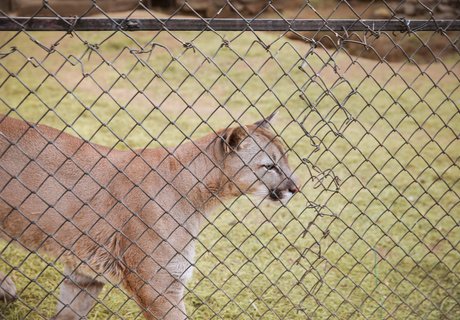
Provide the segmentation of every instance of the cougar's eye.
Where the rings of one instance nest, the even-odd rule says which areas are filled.
[[[273,170],[277,167],[276,166],[275,164],[267,164],[262,166],[267,170]]]

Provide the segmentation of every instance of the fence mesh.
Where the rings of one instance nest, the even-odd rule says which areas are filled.
[[[9,25],[0,31],[0,113],[0,152],[1,278],[0,293],[5,301],[0,310],[4,319],[80,318],[103,319],[110,318],[189,319],[456,319],[460,317],[459,139],[460,118],[458,2],[452,1],[138,1],[113,2],[129,11],[111,12],[107,1],[83,1],[73,18],[63,10],[72,2],[39,1],[26,19],[17,19],[21,1],[0,7],[0,27]],[[242,21],[238,31],[218,31],[208,26],[224,15]],[[365,17],[367,27],[362,32],[340,27],[333,20],[347,18],[359,24]],[[298,31],[293,23],[315,18],[322,30]],[[145,18],[160,24],[157,30],[144,30],[135,22]],[[189,17],[196,18],[173,32],[165,24]],[[423,32],[411,27],[411,18],[417,14],[427,25]],[[264,19],[277,19],[288,26],[275,32]],[[111,25],[103,31],[84,31],[81,25]],[[247,146],[264,151],[248,158]],[[275,119],[249,126],[277,111]],[[388,28],[394,20],[401,24],[398,31]],[[275,199],[293,194],[287,203]],[[30,28],[43,15],[46,19]],[[170,6],[161,10],[151,5]]]

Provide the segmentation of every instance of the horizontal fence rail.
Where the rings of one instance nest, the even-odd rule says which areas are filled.
[[[318,19],[255,19],[257,20],[227,19],[181,19],[177,18],[169,19],[157,19],[81,18],[62,17],[46,18],[42,17],[28,18],[21,17],[17,18],[5,17],[0,17],[0,31],[19,31],[23,30],[36,31],[109,31],[123,30],[128,31],[157,31],[161,30],[178,31],[203,31],[207,30],[220,31],[337,31],[397,31],[406,32],[429,31],[460,31],[460,20],[411,20],[401,19],[397,20],[335,19],[322,20]]]

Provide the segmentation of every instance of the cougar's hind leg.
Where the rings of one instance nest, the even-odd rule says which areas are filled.
[[[0,271],[0,302],[8,303],[13,301],[17,298],[16,293],[16,288],[14,283],[11,279],[11,278],[6,276],[2,273]]]
[[[60,295],[58,303],[56,315],[51,319],[60,320],[69,320],[85,318],[95,303],[97,297],[103,288],[104,284],[95,280],[92,278],[85,275],[74,273],[70,273],[62,283],[60,287]]]
[[[0,302],[6,303],[14,301],[16,298],[16,288],[14,283],[11,278],[0,272]],[[4,223],[5,219],[11,212],[12,208],[9,206],[0,198],[0,227]],[[1,228],[0,229],[0,238],[9,239]],[[0,167],[0,182],[3,177],[2,173],[2,169]],[[0,188],[2,188],[1,181],[0,183]]]

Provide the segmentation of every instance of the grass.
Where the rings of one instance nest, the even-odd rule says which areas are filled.
[[[235,119],[249,124],[276,110],[280,110],[275,128],[291,149],[290,161],[302,183],[302,192],[294,197],[286,208],[264,204],[256,208],[245,196],[212,214],[198,238],[196,267],[186,298],[187,310],[192,319],[360,319],[364,318],[439,319],[460,317],[459,212],[459,157],[460,99],[458,54],[439,63],[416,66],[409,63],[387,64],[349,56],[344,52],[328,52],[267,33],[258,33],[260,40],[251,33],[160,33],[140,32],[128,34],[79,32],[78,37],[56,32],[0,33],[0,53],[9,53],[0,60],[0,112],[49,125],[97,143],[118,148],[170,146],[228,125]],[[21,299],[0,309],[2,317],[9,319],[38,319],[52,316],[63,266],[3,243],[1,271],[13,274]],[[120,289],[106,286],[99,303],[90,314],[90,319],[139,318],[139,309]],[[87,44],[98,46],[97,52]],[[56,51],[46,52],[53,45]]]

